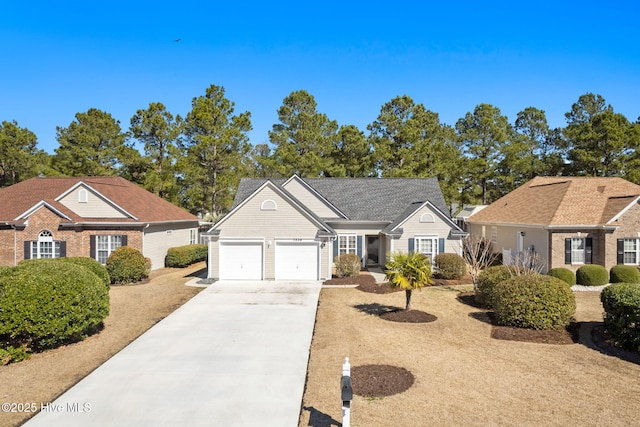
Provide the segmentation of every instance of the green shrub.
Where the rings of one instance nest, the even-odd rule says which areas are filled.
[[[512,277],[512,274],[508,266],[500,265],[487,268],[480,273],[477,280],[477,284],[476,301],[484,305],[489,308],[493,307],[493,299],[494,289],[497,284]]]
[[[71,263],[85,267],[98,276],[105,286],[109,286],[110,282],[110,278],[106,268],[96,260],[88,257],[64,257],[62,258],[30,259],[21,261],[19,264],[21,266],[46,262],[56,262]]]
[[[634,283],[616,283],[604,288],[601,294],[601,300],[605,311],[604,318],[604,324],[615,344],[624,348],[635,351],[640,351],[640,284]]]
[[[609,274],[605,267],[595,264],[588,264],[580,266],[576,272],[576,284],[584,286],[601,286],[608,283],[609,279]]]
[[[206,260],[208,256],[208,246],[204,244],[193,244],[184,246],[169,248],[165,260],[165,266],[168,267],[182,268],[198,262]]]
[[[339,277],[352,277],[358,275],[360,271],[361,267],[361,262],[360,257],[355,254],[342,254],[334,259],[334,263],[336,270],[336,275]]]
[[[574,272],[566,268],[561,267],[557,268],[553,268],[548,271],[547,275],[558,278],[558,279],[562,280],[571,286],[576,285],[576,276]]]
[[[626,265],[616,265],[611,268],[609,278],[610,278],[609,283],[640,283],[640,270],[636,266]]]
[[[467,270],[466,263],[460,255],[453,253],[442,253],[435,256],[434,262],[438,270],[439,277],[446,279],[461,279],[466,274]]]
[[[37,351],[80,340],[99,329],[109,312],[109,290],[95,274],[81,265],[53,260],[55,262],[28,263],[0,273],[0,336],[2,341],[13,347],[24,346],[30,350]]]
[[[148,277],[151,269],[151,263],[149,259],[144,257],[141,252],[136,249],[129,246],[123,246],[113,251],[107,260],[106,265],[107,270],[111,279],[111,284],[125,284],[137,282]]]
[[[0,366],[9,364],[10,363],[16,363],[29,358],[31,354],[28,349],[24,346],[12,346],[10,345],[5,348],[0,348]]]
[[[554,277],[539,274],[531,275],[516,276],[499,283],[494,287],[493,306],[497,322],[502,325],[542,330],[547,329],[560,329],[569,325],[575,313],[576,307],[575,296],[566,282]]]

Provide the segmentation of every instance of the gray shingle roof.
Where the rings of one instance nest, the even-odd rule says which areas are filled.
[[[438,182],[436,178],[313,178],[303,180],[311,187],[346,215],[350,220],[359,221],[384,221],[393,222],[409,209],[413,203],[429,201],[447,216],[447,207]],[[240,182],[234,203],[234,207],[260,187],[267,179],[260,178],[245,178]],[[270,179],[275,184],[281,186],[287,179]]]

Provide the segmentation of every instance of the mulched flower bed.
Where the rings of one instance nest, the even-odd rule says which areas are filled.
[[[410,388],[413,384],[415,379],[412,373],[404,368],[387,365],[362,365],[351,369],[352,384],[354,393],[361,396],[373,398],[389,396],[403,392]]]
[[[382,319],[389,321],[409,323],[428,323],[437,320],[437,316],[418,310],[396,310],[384,313],[379,316]]]

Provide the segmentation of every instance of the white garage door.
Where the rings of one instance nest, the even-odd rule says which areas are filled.
[[[277,280],[318,280],[318,244],[314,242],[276,242],[276,254],[275,258],[276,262],[275,274]]]
[[[221,280],[262,280],[263,260],[263,247],[261,243],[251,242],[220,242],[219,271]]]

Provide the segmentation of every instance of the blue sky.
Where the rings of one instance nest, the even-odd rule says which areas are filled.
[[[179,1],[168,3],[142,0],[102,2],[9,2],[3,5],[0,17],[0,121],[13,121],[37,134],[39,147],[51,153],[57,146],[55,126],[68,127],[76,114],[94,107],[113,114],[126,132],[131,116],[151,102],[163,102],[173,114],[186,115],[194,97],[201,96],[211,83],[225,87],[227,97],[236,104],[236,113],[251,111],[254,130],[249,134],[252,144],[265,143],[284,96],[303,88],[315,96],[319,110],[341,125],[354,124],[366,132],[366,125],[375,120],[383,104],[403,93],[439,114],[442,122],[452,125],[480,102],[494,104],[513,122],[517,113],[530,105],[545,110],[551,127],[564,126],[564,115],[582,93],[600,93],[616,110],[634,121],[640,116],[640,33],[637,29],[640,4],[636,1],[450,2],[366,2],[355,4],[332,1],[319,3],[291,2],[255,2]]]

